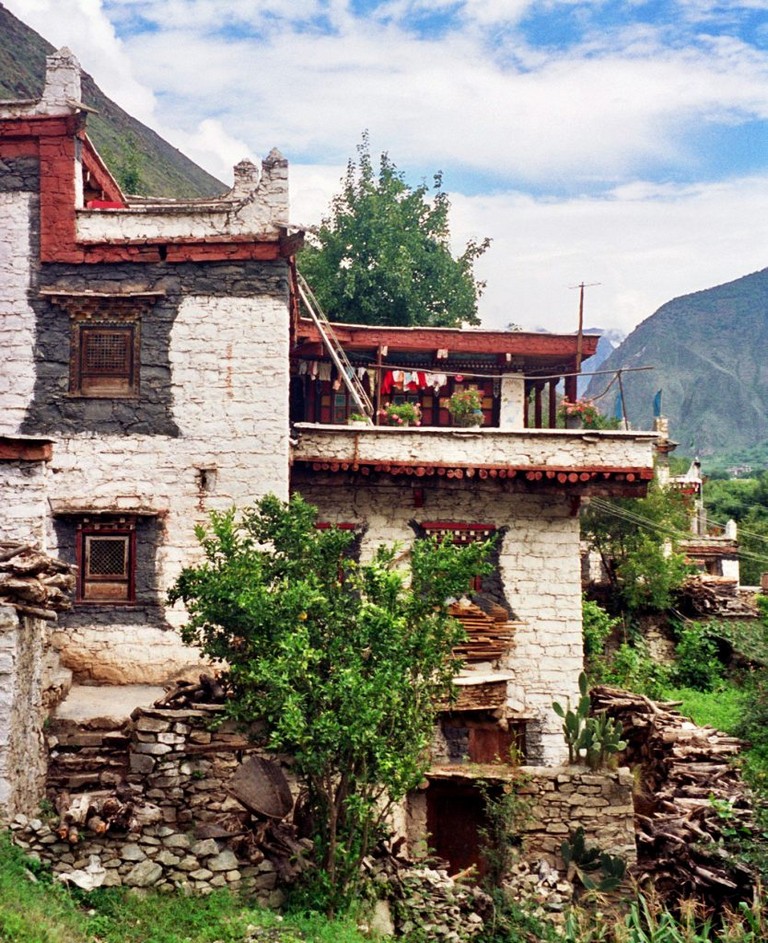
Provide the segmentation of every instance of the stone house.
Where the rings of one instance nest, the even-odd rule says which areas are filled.
[[[48,78],[40,101],[0,103],[0,320],[3,370],[0,376],[0,538],[30,539],[79,568],[75,606],[57,621],[51,638],[78,682],[94,684],[160,683],[195,669],[199,664],[174,633],[184,614],[164,606],[165,590],[198,552],[194,529],[214,509],[247,504],[272,491],[283,498],[297,490],[319,508],[320,523],[357,528],[363,559],[380,541],[407,544],[425,533],[462,541],[496,535],[495,573],[456,604],[469,633],[459,702],[441,718],[430,789],[412,804],[411,814],[427,823],[443,853],[451,857],[467,806],[465,759],[484,765],[515,750],[532,765],[554,767],[564,761],[565,747],[551,702],[573,696],[582,665],[579,508],[591,496],[642,495],[652,475],[652,433],[557,428],[557,384],[574,400],[580,359],[594,351],[595,337],[470,330],[377,328],[336,325],[336,344],[376,407],[388,400],[418,402],[424,422],[418,429],[347,425],[354,404],[317,321],[299,316],[294,258],[303,238],[288,219],[287,162],[274,150],[258,168],[245,161],[236,167],[234,187],[219,199],[186,203],[131,198],[122,193],[86,137],[77,61],[64,49],[48,59]],[[451,392],[476,387],[482,398],[482,426],[471,429],[454,427],[447,406]]]

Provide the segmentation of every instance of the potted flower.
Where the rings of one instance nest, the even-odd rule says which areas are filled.
[[[381,425],[397,426],[401,427],[410,426],[420,426],[421,414],[419,405],[408,401],[399,403],[385,403],[378,413]]]
[[[368,419],[365,415],[358,413],[353,413],[348,417],[347,424],[350,426],[357,428],[366,427],[370,424]]]
[[[565,396],[558,407],[558,415],[566,428],[597,428],[600,414],[593,402],[589,400],[579,400],[571,401]]]
[[[482,406],[482,397],[478,388],[470,387],[453,393],[449,400],[447,408],[451,414],[455,425],[465,427],[481,425],[483,421]]]

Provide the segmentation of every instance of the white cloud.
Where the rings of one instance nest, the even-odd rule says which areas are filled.
[[[707,0],[679,0],[679,9],[704,25],[692,35],[669,23],[647,23],[587,32],[580,45],[559,49],[526,43],[514,26],[530,6],[557,16],[560,3],[512,0],[391,0],[366,19],[352,16],[350,0],[122,0],[2,0],[9,9],[57,46],[68,45],[107,94],[223,180],[231,180],[231,166],[245,155],[257,160],[277,145],[291,161],[292,219],[307,226],[324,214],[363,129],[370,128],[372,153],[385,150],[417,180],[442,168],[454,203],[453,231],[458,240],[491,235],[495,243],[477,267],[489,284],[482,308],[488,326],[515,322],[566,330],[575,327],[576,283],[600,281],[587,295],[588,323],[628,329],[672,296],[728,280],[767,264],[762,249],[768,242],[768,179],[757,177],[688,186],[652,181],[659,166],[681,179],[695,180],[700,167],[714,165],[702,145],[701,129],[768,118],[768,53],[725,32],[717,35],[715,14],[768,8],[768,0],[747,0],[726,6]],[[443,11],[455,14],[445,35],[425,38],[413,30],[409,15]],[[465,178],[478,192],[489,179],[497,191],[474,196],[458,194]],[[567,198],[536,198],[522,191],[529,185],[546,194],[573,194]],[[563,2],[594,14],[601,4]]]
[[[482,304],[485,325],[501,327],[510,321],[530,327],[544,326],[551,330],[576,330],[577,292],[568,290],[582,281],[601,283],[586,292],[585,321],[590,325],[629,331],[671,298],[723,283],[768,266],[764,245],[768,244],[768,176],[755,176],[712,185],[680,187],[638,183],[618,189],[608,198],[540,202],[520,193],[471,198],[453,195],[453,234],[458,238],[493,236],[493,246],[477,265],[477,273],[489,282]]]

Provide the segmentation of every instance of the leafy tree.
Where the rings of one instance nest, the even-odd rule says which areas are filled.
[[[425,183],[412,189],[385,152],[381,157],[377,175],[370,155],[368,136],[364,133],[357,160],[349,162],[341,193],[334,198],[330,214],[310,236],[298,264],[326,314],[333,320],[355,323],[406,326],[414,325],[452,327],[479,323],[476,304],[485,284],[474,278],[473,265],[489,246],[490,240],[470,241],[458,259],[452,256],[449,241],[449,198],[442,188],[442,173],[435,174],[432,198]]]
[[[670,606],[673,592],[683,581],[689,570],[682,555],[674,551],[675,541],[688,532],[689,519],[684,497],[674,490],[662,488],[655,481],[649,488],[647,497],[639,499],[622,499],[610,502],[593,500],[582,518],[582,535],[592,549],[600,555],[613,591],[615,605],[633,612],[644,610],[664,610]]]
[[[708,483],[704,493],[707,511],[712,520],[722,524],[732,518],[739,525],[740,577],[743,585],[759,585],[762,572],[768,571],[768,472],[763,471],[756,478],[721,480]]]
[[[210,529],[197,529],[205,556],[203,564],[185,569],[169,594],[172,602],[182,598],[191,617],[181,636],[227,666],[224,677],[230,691],[229,710],[238,720],[265,722],[269,749],[289,753],[305,786],[314,827],[318,885],[314,889],[331,912],[345,905],[357,888],[361,860],[382,833],[386,817],[393,804],[419,784],[426,769],[437,701],[449,699],[457,663],[451,652],[464,631],[448,614],[448,600],[465,592],[473,574],[489,571],[484,543],[460,548],[432,541],[417,541],[410,554],[410,575],[396,567],[396,550],[380,547],[369,564],[359,566],[349,554],[354,535],[342,529],[316,529],[316,510],[297,496],[287,504],[270,495],[238,515],[233,511],[211,515]]]

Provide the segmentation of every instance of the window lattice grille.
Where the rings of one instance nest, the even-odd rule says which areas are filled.
[[[91,577],[103,576],[122,577],[127,575],[128,537],[89,537],[87,545],[88,554],[87,561],[87,575]]]
[[[441,541],[446,540],[456,545],[464,546],[474,542],[485,541],[493,537],[496,531],[496,527],[492,525],[448,524],[425,524],[421,525],[428,537],[436,537]]]
[[[132,334],[130,329],[122,330],[94,330],[83,331],[83,368],[85,372],[123,376],[129,376],[131,368],[131,354]]]

